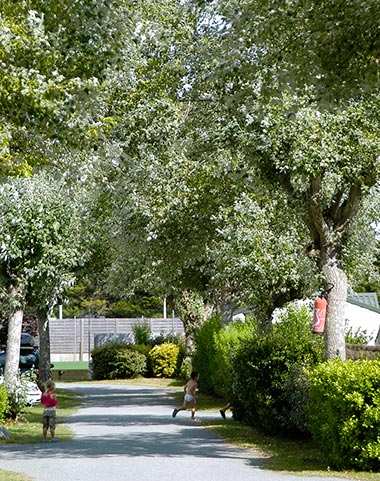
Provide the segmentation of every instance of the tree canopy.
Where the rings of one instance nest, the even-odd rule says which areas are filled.
[[[176,0],[126,2],[118,0],[55,2],[48,0],[30,2],[5,0],[0,7],[1,61],[4,67],[0,76],[0,149],[3,174],[32,174],[38,165],[59,163],[65,178],[74,170],[90,187],[100,267],[104,268],[107,291],[124,296],[140,290],[176,297],[183,312],[191,312],[182,305],[192,302],[199,323],[212,305],[223,311],[226,306],[241,304],[252,307],[264,324],[269,322],[272,310],[293,297],[307,296],[325,282],[335,284],[330,296],[327,347],[328,357],[344,356],[343,304],[349,285],[355,284],[375,258],[377,211],[380,149],[377,35],[378,2],[303,2],[296,0],[286,2],[238,0],[190,1]],[[363,231],[371,242],[363,246]]]
[[[15,174],[30,175],[36,166],[45,164],[55,156],[70,149],[79,150],[85,141],[89,145],[90,139],[93,143],[107,121],[98,107],[102,99],[100,86],[104,80],[107,69],[118,63],[118,50],[128,24],[127,18],[120,16],[124,2],[116,0],[102,0],[97,2],[36,0],[32,2],[25,0],[3,0],[0,6],[0,63],[1,67],[0,82],[0,174]]]
[[[1,297],[4,304],[8,306],[9,321],[8,332],[8,345],[5,378],[7,385],[13,386],[18,366],[19,339],[21,330],[22,312],[27,304],[39,311],[50,313],[77,265],[84,262],[87,250],[82,231],[84,217],[81,205],[65,187],[62,181],[56,181],[51,177],[42,175],[31,178],[14,178],[0,186],[0,196],[2,208],[0,212],[0,275]]]

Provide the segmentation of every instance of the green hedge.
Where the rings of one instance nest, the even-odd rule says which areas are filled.
[[[226,401],[230,401],[233,394],[232,387],[234,374],[233,371],[232,361],[234,354],[244,342],[257,336],[257,325],[255,321],[248,320],[244,322],[238,321],[231,323],[227,327],[222,327],[221,317],[215,316],[208,319],[198,331],[196,338],[196,350],[193,359],[194,370],[200,373],[200,378],[198,384],[200,390],[207,393],[214,394],[222,398]]]
[[[4,386],[0,384],[0,422],[4,422],[5,416],[9,409],[8,396],[7,392]]]
[[[123,379],[133,378],[146,374],[147,364],[147,360],[145,355],[132,349],[128,346],[122,343],[109,343],[105,345],[97,347],[91,352],[93,367],[93,377],[95,380],[116,379]]]
[[[234,414],[237,419],[254,426],[267,433],[272,434],[299,435],[303,430],[297,420],[301,413],[305,411],[305,386],[302,379],[297,376],[303,366],[312,366],[323,361],[324,347],[322,338],[312,334],[312,321],[310,311],[305,307],[290,305],[281,318],[281,322],[274,324],[269,335],[254,336],[249,340],[243,342],[234,357],[232,362],[233,372]],[[296,384],[297,388],[292,396],[288,395]],[[303,420],[307,414],[303,414]]]
[[[193,357],[193,369],[199,373],[198,387],[201,392],[215,394],[212,376],[212,366],[216,365],[214,361],[216,348],[214,340],[214,335],[222,329],[221,317],[213,316],[206,321],[197,331],[195,341],[196,348]]]
[[[152,369],[149,355],[150,351],[152,348],[152,346],[148,344],[131,344],[129,347],[133,350],[138,352],[142,354],[146,357],[146,370],[144,375],[149,378],[153,377],[153,373]]]
[[[363,360],[359,361],[344,361],[335,360],[319,365],[308,373],[310,385],[309,424],[314,438],[319,444],[330,465],[338,469],[353,469],[365,471],[380,471],[380,361]]]
[[[210,363],[210,374],[214,393],[223,398],[227,401],[231,401],[233,394],[233,379],[234,377],[232,361],[235,353],[240,347],[244,343],[258,336],[257,322],[248,320],[244,322],[237,321],[216,332],[213,337],[214,349],[215,354]]]

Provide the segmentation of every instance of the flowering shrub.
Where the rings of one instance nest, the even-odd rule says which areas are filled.
[[[153,375],[157,377],[168,378],[174,377],[177,373],[179,368],[179,363],[183,360],[180,357],[180,348],[178,345],[171,343],[166,343],[157,345],[152,348],[149,354]]]

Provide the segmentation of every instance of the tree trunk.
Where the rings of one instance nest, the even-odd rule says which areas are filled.
[[[186,343],[186,355],[190,356],[194,353],[195,347],[195,335],[197,330],[212,313],[212,306],[209,302],[205,302],[199,293],[188,291],[183,291],[179,297],[175,298],[174,302],[175,304],[175,309],[179,318],[182,320],[184,327]]]
[[[23,316],[23,309],[20,308],[16,309],[12,311],[9,317],[7,342],[6,359],[4,374],[4,383],[8,392],[13,393],[18,383],[19,375],[20,346]],[[17,306],[19,293],[17,287],[12,285],[10,289],[11,298],[10,301],[11,305]]]
[[[49,316],[47,310],[37,310],[38,321],[39,343],[39,382],[44,384],[47,380],[51,379],[52,374],[51,373],[50,346]]]
[[[323,266],[322,271],[327,282],[335,285],[328,296],[327,318],[325,330],[326,360],[337,358],[344,360],[346,359],[345,332],[345,309],[348,286],[346,274],[338,265],[336,260],[330,260],[330,262]]]
[[[340,358],[345,361],[346,357],[345,336],[345,309],[348,286],[347,277],[341,266],[340,259],[342,255],[342,244],[349,225],[357,210],[360,202],[362,191],[361,184],[357,183],[352,185],[346,196],[342,190],[337,197],[335,202],[328,211],[322,207],[324,198],[322,176],[312,178],[309,203],[310,215],[313,225],[309,226],[314,239],[314,244],[320,252],[319,256],[322,273],[326,281],[334,286],[328,297],[327,318],[325,329],[326,359]]]
[[[221,312],[222,324],[224,326],[226,326],[232,322],[233,318],[233,314],[236,308],[236,304],[233,302],[224,302],[220,307]]]

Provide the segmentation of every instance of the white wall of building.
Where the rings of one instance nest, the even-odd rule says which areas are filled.
[[[375,341],[379,330],[380,324],[380,314],[369,309],[364,308],[350,303],[346,303],[346,313],[347,325],[351,328],[354,334],[358,329],[367,331],[367,335],[371,336],[371,340],[367,343],[370,345],[375,345]]]

